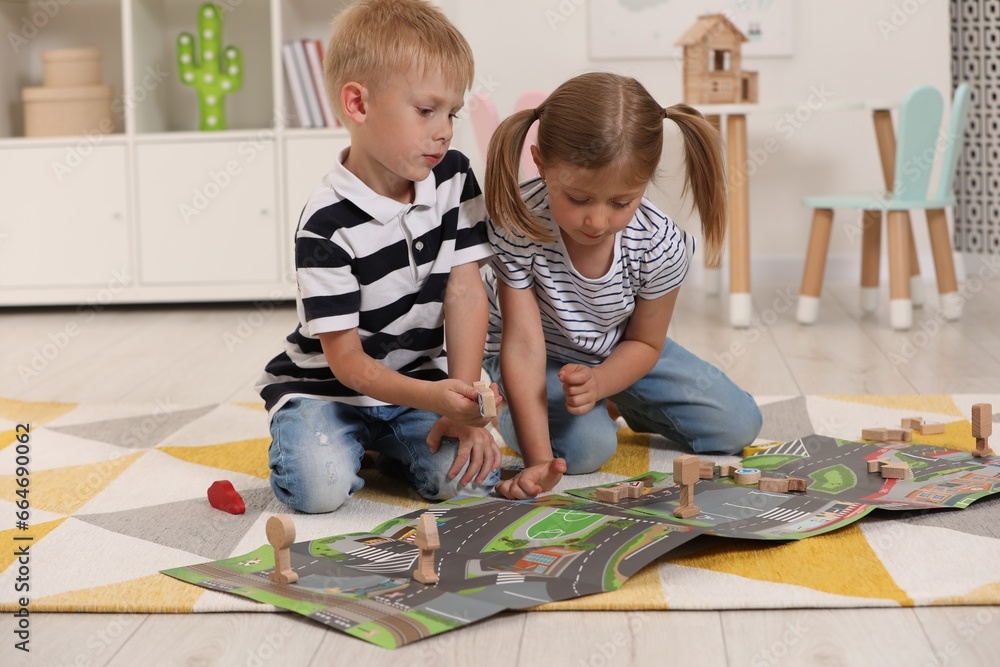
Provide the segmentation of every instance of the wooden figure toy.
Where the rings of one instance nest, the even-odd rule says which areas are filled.
[[[730,464],[720,464],[720,477],[732,477],[735,469],[739,467],[738,465]]]
[[[885,441],[889,439],[888,429],[882,428],[866,428],[862,430],[861,440]]]
[[[992,433],[992,404],[981,403],[972,405],[972,435],[976,440],[976,448],[973,452],[973,457],[987,457],[994,456],[994,452],[989,448],[989,438]]]
[[[892,461],[894,462],[886,462],[881,467],[880,471],[883,478],[888,479],[908,479],[909,475],[909,465],[904,462]]]
[[[621,495],[625,497],[634,499],[641,498],[643,486],[641,485],[635,485],[628,483],[622,483],[613,488],[621,489]]]
[[[714,479],[715,467],[715,463],[708,461],[699,461],[699,479],[711,480]]]
[[[789,492],[806,492],[808,484],[808,480],[801,478],[796,478],[788,478],[789,486]]]
[[[473,386],[477,389],[479,395],[478,399],[481,416],[487,419],[493,419],[497,416],[496,405],[496,401],[494,393],[490,388],[489,384],[483,381],[476,381]]]
[[[924,435],[941,434],[945,433],[945,425],[940,422],[923,422],[917,430],[920,434]]]
[[[761,478],[758,482],[758,489],[762,491],[783,493],[787,493],[790,487],[788,478]]]
[[[291,518],[287,515],[273,515],[266,522],[266,536],[274,551],[274,569],[269,576],[271,580],[280,584],[290,584],[298,581],[298,574],[291,568],[289,547],[295,542],[295,527]]]
[[[610,487],[601,487],[596,489],[596,497],[598,501],[618,503],[623,493],[623,489],[618,485]]]
[[[737,468],[733,473],[733,477],[736,484],[741,485],[748,485],[757,484],[761,477],[761,473],[759,469],[753,468]]]
[[[415,544],[419,547],[418,566],[413,575],[414,580],[424,584],[436,584],[439,579],[434,567],[434,551],[440,547],[440,540],[435,516],[428,512],[419,516],[415,537]]]
[[[691,455],[685,455],[675,458],[673,464],[674,482],[680,486],[680,505],[672,511],[675,517],[682,518],[688,518],[700,514],[700,508],[693,504],[694,492],[694,484],[699,480],[700,464],[698,457]]]

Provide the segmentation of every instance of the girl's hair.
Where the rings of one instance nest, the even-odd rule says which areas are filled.
[[[537,146],[542,162],[547,166],[559,163],[587,169],[616,169],[630,181],[646,184],[654,179],[661,157],[664,119],[670,119],[678,125],[684,138],[686,169],[684,192],[690,189],[701,218],[709,262],[715,263],[720,256],[727,218],[724,163],[719,132],[693,108],[680,103],[664,110],[636,79],[608,73],[586,73],[563,83],[536,109],[517,112],[503,121],[492,136],[488,150],[485,184],[486,206],[493,220],[503,227],[538,241],[551,240],[550,232],[529,210],[520,195],[518,169],[523,148],[529,129],[535,120],[539,121]]]

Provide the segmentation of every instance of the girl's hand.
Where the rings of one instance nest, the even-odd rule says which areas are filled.
[[[536,497],[540,493],[551,490],[559,481],[566,470],[566,464],[564,459],[558,458],[553,460],[531,466],[521,471],[514,477],[508,480],[503,480],[497,485],[495,490],[506,498],[522,500]]]
[[[500,451],[492,435],[484,429],[458,424],[446,418],[442,418],[435,423],[427,437],[427,444],[432,452],[437,452],[440,447],[442,437],[458,438],[459,443],[454,462],[447,475],[449,479],[454,479],[467,463],[469,464],[458,485],[465,487],[475,478],[476,484],[482,484],[490,473],[501,466],[501,456]]]
[[[559,369],[558,378],[562,383],[566,400],[565,405],[570,414],[579,415],[584,414],[594,408],[597,401],[603,398],[600,394],[597,379],[592,368],[578,364],[568,364]]]

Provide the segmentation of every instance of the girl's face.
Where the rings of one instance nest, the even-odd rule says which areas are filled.
[[[646,189],[647,183],[636,183],[623,177],[620,169],[587,169],[562,163],[556,163],[545,166],[537,158],[537,151],[532,147],[541,177],[547,182],[551,215],[558,225],[565,243],[569,248],[599,250],[612,246],[616,233],[624,229],[632,218]]]

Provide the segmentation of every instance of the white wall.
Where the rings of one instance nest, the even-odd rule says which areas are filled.
[[[747,58],[744,69],[759,71],[761,103],[806,103],[815,90],[828,91],[831,102],[899,100],[914,84],[931,84],[948,96],[951,82],[949,3],[941,0],[805,0],[796,3],[794,56],[790,58]],[[751,168],[750,194],[753,277],[758,281],[798,285],[811,216],[799,203],[803,195],[842,192],[870,192],[881,188],[882,180],[871,115],[863,111],[822,111],[809,114],[804,107],[800,128],[781,123],[781,115],[752,115],[748,122],[748,148],[762,157],[765,140],[777,139],[778,150]],[[444,7],[473,47],[481,88],[490,87],[501,117],[511,113],[516,97],[528,89],[550,90],[572,75],[591,70],[606,70],[637,77],[665,107],[682,99],[681,75],[676,59],[595,61],[588,54],[588,0],[457,0]],[[845,213],[837,219],[828,268],[828,280],[857,280],[861,241],[845,231],[858,216]],[[676,200],[677,180],[670,176],[651,196],[690,230],[698,227]],[[482,174],[482,162],[466,120],[457,131],[454,145],[468,153]],[[923,216],[914,217],[920,254],[929,256]]]

